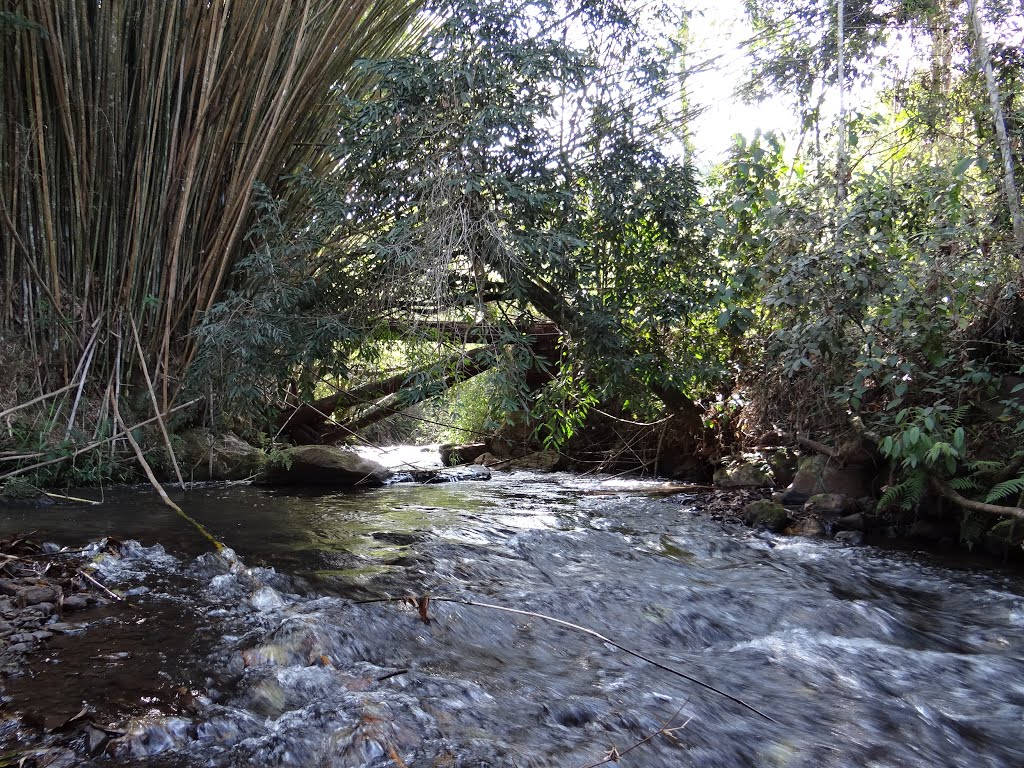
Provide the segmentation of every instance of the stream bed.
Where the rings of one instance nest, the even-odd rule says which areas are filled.
[[[35,530],[34,537],[77,546],[108,536],[136,540],[100,563],[98,574],[109,586],[134,592],[127,602],[80,614],[88,629],[49,640],[22,675],[5,681],[1,752],[44,746],[89,721],[75,742],[76,765],[377,767],[457,766],[582,768],[616,755],[620,766],[918,766],[1024,766],[1024,579],[1016,572],[821,540],[778,537],[722,524],[700,514],[700,496],[649,496],[649,483],[515,472],[482,482],[429,485],[402,484],[358,492],[309,494],[245,487],[196,489],[179,497],[183,507],[233,549],[237,559],[206,553],[203,540],[144,490],[117,490],[99,507],[52,506],[6,515],[0,533]],[[529,614],[542,614],[585,627],[686,676],[679,676],[576,629]],[[483,603],[524,612],[511,613],[467,603]]]

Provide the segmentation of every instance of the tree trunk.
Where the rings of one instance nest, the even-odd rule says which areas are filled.
[[[1022,216],[1020,199],[1014,177],[1014,159],[1007,132],[1000,94],[995,78],[979,10],[979,0],[970,0],[970,13],[974,34],[977,58],[984,76],[1000,153],[1002,158],[1004,169],[1003,183],[1011,218],[1016,249],[1024,267],[1024,220]]]

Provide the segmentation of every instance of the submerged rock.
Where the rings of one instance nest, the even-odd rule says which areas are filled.
[[[836,542],[844,544],[848,546],[859,546],[863,544],[864,534],[858,530],[844,530],[836,534],[834,538]]]
[[[475,464],[437,469],[418,469],[397,473],[392,477],[392,482],[415,482],[425,484],[442,484],[469,481],[485,481],[491,479],[491,471],[484,466]]]
[[[331,446],[307,445],[289,448],[279,453],[268,464],[262,480],[270,484],[293,485],[309,485],[333,487],[372,486],[384,485],[394,474],[383,465],[352,452]]]

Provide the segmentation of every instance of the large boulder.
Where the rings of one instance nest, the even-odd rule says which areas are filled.
[[[760,462],[741,461],[731,465],[723,467],[715,471],[713,481],[717,487],[725,489],[751,487],[773,487],[774,483],[770,468]]]
[[[249,479],[259,473],[265,460],[264,452],[229,432],[217,436],[208,430],[196,428],[181,433],[179,447],[176,453],[180,468],[186,480],[197,481],[217,480],[228,481]]]
[[[858,511],[858,505],[855,499],[836,493],[822,493],[811,496],[804,505],[804,513],[808,515],[814,515],[824,520],[832,521]]]
[[[332,446],[304,445],[286,449],[276,454],[268,461],[263,480],[270,484],[293,485],[308,485],[330,487],[379,486],[388,481],[393,474],[390,470],[376,462],[349,451]]]
[[[532,471],[552,471],[558,468],[562,458],[557,451],[537,451],[493,465],[498,469],[509,471],[527,470]]]
[[[484,443],[474,443],[470,444],[443,444],[439,446],[439,451],[442,464],[447,467],[464,464],[472,464],[480,456],[487,452],[489,447]]]
[[[873,496],[874,468],[868,464],[851,463],[843,464],[822,455],[814,455],[801,460],[796,474],[792,482],[785,491],[784,504],[803,504],[813,496],[821,494],[835,494],[854,499]]]

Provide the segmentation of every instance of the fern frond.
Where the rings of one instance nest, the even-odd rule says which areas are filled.
[[[910,511],[923,497],[926,484],[926,474],[920,471],[912,473],[899,483],[887,489],[879,500],[877,508],[882,509],[890,506],[894,506],[904,511]]]
[[[996,472],[1003,468],[1004,464],[1003,462],[988,460],[976,460],[967,465],[968,470],[973,473],[988,474]]]
[[[990,503],[1011,496],[1018,496],[1024,493],[1024,475],[1020,477],[1005,481],[998,484],[991,489],[986,497],[985,502]]]
[[[980,486],[976,478],[972,476],[973,477],[959,477],[951,479],[949,482],[950,487],[959,492],[967,492],[979,490]]]
[[[968,411],[968,407],[965,405],[960,405],[949,413],[946,420],[948,425],[954,429],[962,425]]]
[[[987,530],[990,519],[987,515],[965,511],[961,517],[960,526],[960,539],[971,551],[974,546],[982,537]]]

